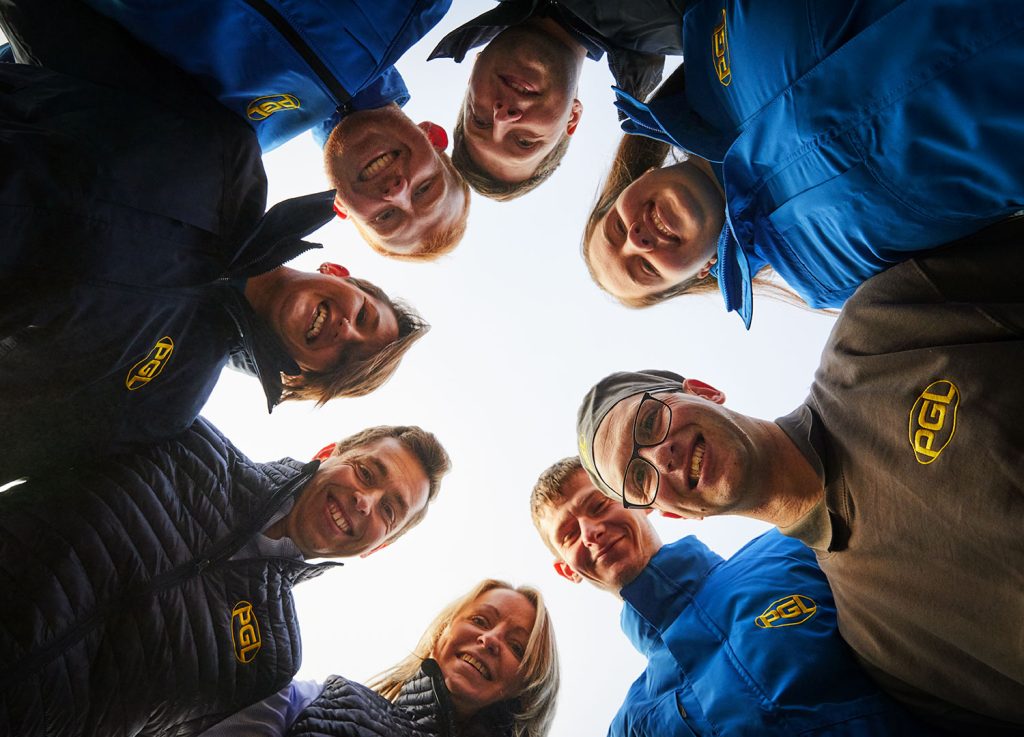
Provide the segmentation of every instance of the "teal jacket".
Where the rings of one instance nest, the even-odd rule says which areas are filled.
[[[862,281],[913,254],[964,237],[1024,207],[1024,117],[1019,82],[1024,76],[1024,4],[1017,0],[818,0],[814,2],[733,0],[700,0],[683,15],[684,79],[645,104],[619,92],[619,106],[630,118],[624,129],[666,141],[713,162],[728,199],[726,225],[719,241],[719,282],[729,310],[738,310],[749,327],[752,307],[749,279],[769,263],[812,307],[840,307]]]
[[[813,735],[817,737],[911,737],[930,734],[867,677],[838,633],[835,606],[830,589],[810,549],[774,530],[755,539],[726,561],[692,536],[662,547],[635,581],[623,588],[622,629],[649,663],[631,688],[609,731],[609,737],[772,736]]]

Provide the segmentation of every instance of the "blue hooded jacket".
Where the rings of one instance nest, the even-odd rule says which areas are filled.
[[[1017,0],[994,0],[981,4],[955,0],[825,0],[818,2],[753,2],[749,0],[701,0],[683,18],[685,84],[674,84],[645,104],[620,91],[618,106],[632,119],[623,124],[625,131],[655,137],[712,161],[727,198],[726,224],[719,241],[718,279],[729,310],[738,310],[749,328],[752,308],[750,278],[768,263],[813,307],[839,307],[862,281],[918,251],[949,243],[1013,213],[1024,205],[1024,128],[1018,81],[1024,76],[1024,5]]]
[[[176,0],[172,3],[155,0],[85,0],[92,7],[117,21],[137,38],[192,75],[225,106],[243,118],[255,129],[262,149],[267,152],[316,125],[323,141],[342,115],[350,110],[375,108],[394,102],[402,106],[410,98],[404,82],[393,64],[446,14],[451,0],[217,0]]]
[[[691,536],[663,547],[635,580],[623,588],[622,630],[649,662],[643,674],[635,681],[608,732],[610,737],[680,737],[721,735],[761,737],[799,735],[862,737],[907,736],[931,734],[869,680],[838,633],[833,596],[811,550],[774,530],[755,539],[726,561]]]

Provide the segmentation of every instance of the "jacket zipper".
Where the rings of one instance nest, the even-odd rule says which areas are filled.
[[[347,103],[352,97],[313,50],[300,35],[280,13],[266,0],[244,0],[245,3],[267,20],[305,61],[328,89],[335,98],[339,106]]]

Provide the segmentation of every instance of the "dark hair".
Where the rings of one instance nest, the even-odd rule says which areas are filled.
[[[284,388],[281,401],[297,399],[315,399],[318,405],[322,405],[331,399],[344,396],[352,397],[365,395],[379,388],[392,376],[408,349],[430,329],[430,325],[411,307],[399,300],[393,300],[381,289],[369,281],[350,277],[349,280],[365,292],[384,303],[394,312],[398,326],[398,338],[365,360],[352,362],[344,360],[330,371],[305,371],[299,377],[283,376]]]
[[[622,137],[609,172],[598,194],[597,200],[588,217],[583,235],[582,254],[592,279],[604,290],[608,291],[597,278],[590,259],[590,242],[597,225],[605,216],[625,189],[650,169],[663,167],[673,150],[669,144],[643,136],[627,134]],[[615,297],[623,305],[633,308],[648,307],[685,293],[692,294],[710,293],[718,291],[717,279],[710,275],[703,278],[695,276],[657,292],[631,298]],[[798,295],[787,287],[775,281],[774,272],[769,266],[764,266],[752,280],[756,293],[810,309]]]
[[[451,158],[456,169],[474,191],[483,196],[501,202],[509,201],[527,194],[549,178],[560,164],[568,148],[571,137],[566,133],[538,165],[532,175],[521,182],[511,183],[500,180],[475,162],[470,156],[466,146],[464,129],[465,105],[464,103],[453,132],[453,148]]]
[[[337,442],[331,456],[339,456],[384,438],[394,438],[416,458],[428,479],[428,496],[426,505],[409,518],[405,525],[389,540],[392,542],[417,525],[425,516],[429,505],[439,493],[441,480],[449,471],[451,467],[450,457],[435,435],[417,426],[374,426],[360,431]]]

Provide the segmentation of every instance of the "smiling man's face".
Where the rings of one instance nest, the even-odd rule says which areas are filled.
[[[415,455],[396,438],[386,437],[350,450],[341,455],[329,457],[303,489],[289,514],[267,531],[273,536],[278,533],[289,536],[305,557],[349,557],[371,552],[401,532],[410,519],[427,504],[429,484],[425,471]]]
[[[538,525],[544,540],[560,559],[559,573],[568,578],[575,574],[590,581],[599,587],[617,594],[623,587],[637,577],[660,547],[661,543],[644,511],[627,509],[604,495],[595,487],[582,469],[567,479],[562,488],[564,501],[557,506],[547,508],[539,519]]]

